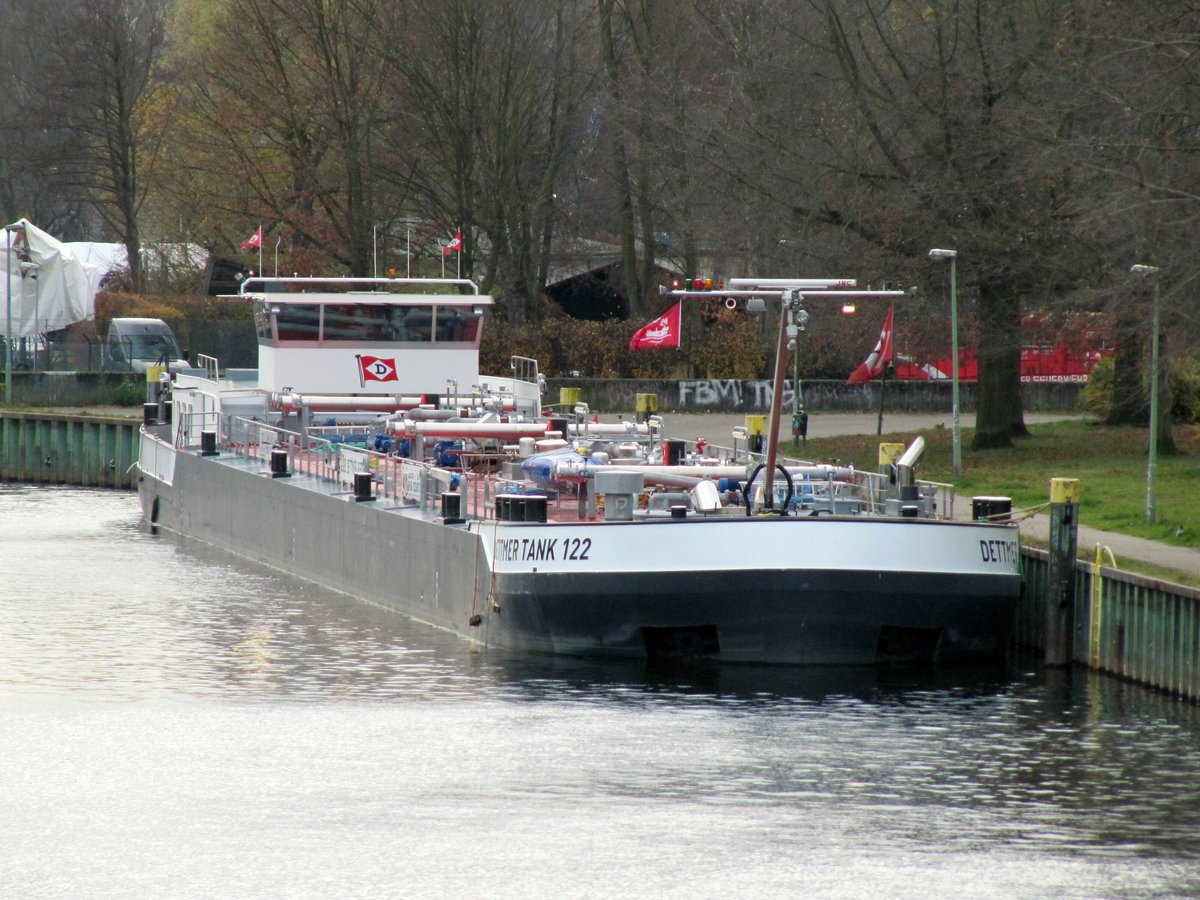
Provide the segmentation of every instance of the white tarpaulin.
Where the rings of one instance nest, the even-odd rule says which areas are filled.
[[[23,219],[9,226],[0,247],[7,273],[7,292],[0,300],[5,306],[0,317],[0,334],[7,334],[10,317],[12,337],[23,338],[63,328],[73,323],[94,318],[95,297],[105,276],[114,268],[124,265],[123,247],[119,262],[106,253],[93,260],[80,252],[80,248],[96,245],[63,243]]]

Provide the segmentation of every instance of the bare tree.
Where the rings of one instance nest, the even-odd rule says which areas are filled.
[[[508,320],[522,323],[545,282],[548,252],[556,214],[556,197],[586,79],[580,56],[587,6],[578,0],[497,0],[484,6],[467,0],[421,0],[413,4],[409,32],[394,61],[407,90],[395,128],[414,144],[412,155],[391,178],[409,177],[427,214],[466,235],[466,271],[483,268],[483,285],[501,295]]]
[[[1174,3],[1132,2],[1108,10],[1085,8],[1072,20],[1064,55],[1071,66],[1083,116],[1071,143],[1083,166],[1096,173],[1107,188],[1088,207],[1088,224],[1108,263],[1107,281],[1117,324],[1118,340],[1110,421],[1119,424],[1142,424],[1147,420],[1151,326],[1155,304],[1161,305],[1161,321],[1170,325],[1160,336],[1163,359],[1167,357],[1166,330],[1180,339],[1171,346],[1183,346],[1196,335],[1194,234],[1200,211],[1200,126],[1193,112],[1200,100],[1200,6],[1193,2]],[[1170,430],[1169,397],[1164,395],[1157,439],[1163,453],[1175,450]],[[1129,271],[1132,265],[1153,266],[1149,277],[1135,277]]]
[[[403,11],[383,0],[229,0],[214,21],[210,40],[182,44],[177,60],[183,85],[183,123],[173,150],[180,167],[170,187],[181,198],[200,194],[225,221],[206,224],[214,243],[235,243],[253,223],[265,220],[278,239],[287,233],[293,268],[327,268],[330,259],[357,276],[372,273],[374,228],[392,207],[391,198],[378,196],[380,159],[395,151],[379,139],[396,101],[385,48],[400,27],[393,17]]]
[[[944,2],[813,0],[808,4],[781,8],[770,23],[775,39],[759,38],[772,52],[766,64],[759,60],[747,76],[745,127],[757,144],[757,171],[743,163],[744,182],[777,199],[795,221],[839,237],[847,253],[861,258],[866,250],[907,261],[922,259],[932,245],[957,248],[962,306],[978,305],[981,356],[975,448],[1002,446],[1024,431],[1019,392],[1020,319],[1022,300],[1054,292],[1066,276],[1063,250],[1074,241],[1060,196],[1072,164],[1054,149],[1051,136],[1061,114],[1053,102],[1054,81],[1043,62],[1052,49],[1058,21],[1037,3],[990,0],[948,0]]]
[[[54,37],[41,4],[33,0],[4,0],[0,5],[0,75],[5,90],[0,93],[0,209],[6,223],[23,216],[63,238],[81,239],[87,214],[85,194],[74,179],[68,179],[60,160],[79,156],[82,141],[61,115],[66,99],[50,88],[47,61],[53,57]]]
[[[136,289],[142,284],[140,215],[160,147],[163,121],[154,108],[160,85],[153,70],[164,49],[166,0],[74,0],[47,22],[53,36],[47,86],[62,101],[54,106],[64,124],[73,130],[76,140],[60,143],[57,161],[66,175],[86,190],[90,202],[125,245],[131,282]]]

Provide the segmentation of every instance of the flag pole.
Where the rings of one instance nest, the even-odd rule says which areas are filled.
[[[406,226],[406,278],[411,278],[411,224]]]
[[[879,405],[878,410],[877,436],[882,435],[882,428],[884,404],[884,398],[890,363],[885,361],[880,380]]]
[[[263,247],[261,222],[258,227],[258,273],[261,277],[263,273]]]
[[[282,238],[282,232],[277,237],[275,248],[274,263],[274,276],[278,278],[278,266],[279,248]]]

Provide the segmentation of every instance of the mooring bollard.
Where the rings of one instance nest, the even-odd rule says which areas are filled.
[[[1078,504],[1080,493],[1080,481],[1073,478],[1052,478],[1050,482],[1050,525],[1046,604],[1044,664],[1048,666],[1069,666],[1073,660],[1075,624],[1075,598],[1074,594],[1078,528]]]

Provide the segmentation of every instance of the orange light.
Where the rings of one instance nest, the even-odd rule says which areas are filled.
[[[704,281],[704,286],[705,290],[712,290],[713,284],[713,278],[705,278]]]
[[[842,313],[845,315],[852,315],[856,312],[856,308],[855,304],[851,303],[844,303],[842,307]]]

